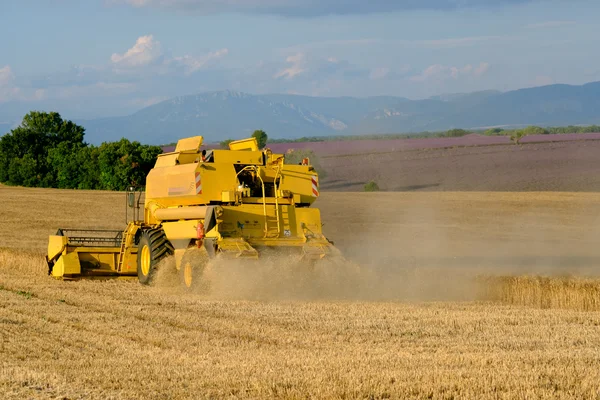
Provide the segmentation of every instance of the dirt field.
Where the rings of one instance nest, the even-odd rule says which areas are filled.
[[[223,291],[209,295],[185,295],[172,285],[166,269],[155,287],[144,287],[133,281],[56,281],[46,276],[42,257],[48,235],[60,227],[120,228],[123,223],[124,195],[112,193],[9,188],[0,186],[0,385],[2,398],[453,398],[600,398],[600,307],[598,282],[600,193],[566,193],[434,192],[422,193],[324,193],[319,202],[327,234],[349,259],[361,265],[360,282],[349,296],[334,285],[321,285],[321,291],[300,294],[286,275],[276,272],[287,265],[272,264],[256,279],[241,271],[222,271]]]
[[[492,145],[443,149],[433,148],[396,151],[390,147],[389,152],[356,150],[353,155],[321,155],[321,164],[328,174],[322,185],[324,190],[343,191],[362,191],[365,183],[374,179],[383,191],[575,191],[600,192],[600,164],[597,159],[600,152],[600,140],[583,140],[552,143],[531,143],[520,145]]]

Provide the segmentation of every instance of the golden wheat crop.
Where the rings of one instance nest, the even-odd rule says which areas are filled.
[[[2,398],[366,398],[376,399],[391,398],[598,398],[600,394],[600,314],[597,310],[597,283],[594,276],[596,231],[593,212],[600,197],[592,194],[500,194],[478,193],[379,194],[325,194],[320,202],[326,231],[348,255],[364,267],[355,298],[342,300],[319,292],[306,298],[288,297],[287,277],[277,276],[275,266],[253,283],[247,272],[221,276],[223,295],[185,295],[171,284],[167,268],[161,286],[143,287],[134,280],[83,281],[63,282],[48,278],[43,258],[46,236],[60,226],[117,228],[122,225],[123,200],[121,194],[9,188],[0,187],[3,223],[0,227],[0,336],[0,393]],[[378,201],[379,207],[364,206]]]
[[[600,279],[586,279],[575,277],[564,277],[526,276],[513,276],[491,277],[482,278],[481,283],[482,287],[486,292],[486,299],[493,301],[499,301],[504,303],[536,307],[544,309],[555,308],[561,308],[588,311],[600,311]]]

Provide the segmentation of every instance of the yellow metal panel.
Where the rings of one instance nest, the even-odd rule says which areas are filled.
[[[295,203],[312,204],[318,196],[319,185],[318,182],[318,175],[315,171],[311,171],[308,166],[292,165],[285,165],[281,173],[281,179],[279,187],[280,191],[289,191],[300,196],[300,200],[295,199]],[[317,193],[313,193],[313,178],[316,182],[316,187]]]
[[[162,226],[168,239],[170,240],[185,239],[192,239],[196,238],[197,234],[196,227],[199,221],[195,220],[185,220],[187,221],[167,222],[163,223]]]
[[[207,208],[206,206],[191,206],[187,207],[177,207],[158,209],[154,213],[157,220],[165,221],[168,220],[195,219],[204,219],[206,214]]]
[[[229,239],[223,239],[218,241],[220,251],[223,255],[227,257],[240,258],[258,258],[258,252],[248,243],[244,239],[240,238],[233,238]]]
[[[258,151],[258,145],[256,139],[257,138],[251,137],[253,138],[244,139],[236,141],[229,143],[229,149],[234,151],[245,150],[254,151]]]
[[[221,197],[221,201],[227,203],[232,203],[236,201],[235,191],[231,190],[229,191],[222,191]]]
[[[147,177],[146,192],[146,202],[152,199],[163,198],[173,196],[196,195],[195,186],[195,174],[198,164],[185,164],[162,168],[155,168],[151,170]]]
[[[219,230],[222,235],[226,237],[242,237],[246,238],[259,237],[264,237],[265,221],[264,209],[262,204],[243,204],[239,206],[223,206],[223,215],[219,218],[220,222]],[[266,206],[267,221],[267,226],[272,228],[276,233],[277,227],[276,220],[275,207],[272,203]]]
[[[263,165],[263,153],[259,151],[239,151],[217,150],[213,151],[214,162],[222,164],[233,164],[256,165]],[[210,166],[210,163],[205,164]]]
[[[201,198],[203,199],[203,203],[209,203],[211,200],[220,201],[222,196],[222,191],[235,191],[239,183],[236,174],[234,166],[232,163],[224,163],[217,162],[213,163],[207,163],[201,164],[198,168],[200,175],[202,190]]]
[[[297,229],[301,232],[303,231],[302,224],[304,224],[307,237],[311,233],[320,235],[322,232],[321,218],[320,214],[320,210],[315,208],[302,208],[295,208],[295,216],[297,225]]]
[[[194,137],[180,139],[177,143],[176,147],[175,152],[188,151],[193,151],[198,152],[202,144],[203,140],[203,136],[196,136]]]
[[[199,153],[195,152],[186,152],[182,153],[179,153],[177,160],[178,165],[179,164],[183,164],[198,163],[201,161],[201,156]]]
[[[116,248],[115,247],[113,252],[97,252],[87,248],[83,247],[76,250],[79,256],[80,264],[85,268],[100,269],[108,271],[116,271],[117,267],[117,257],[120,249]]]
[[[81,268],[78,255],[75,251],[70,253],[64,254],[58,259],[53,268],[52,273],[53,277],[60,277],[66,275],[77,274],[81,274]]]
[[[50,236],[48,246],[48,259],[51,260],[55,258],[66,249],[67,241],[67,237],[63,236]]]
[[[155,164],[155,168],[174,166],[177,164],[178,154],[176,153],[166,153],[168,154],[163,154],[159,155]]]
[[[271,247],[303,247],[306,243],[306,238],[293,238],[289,239],[283,238],[277,238],[250,238],[246,240],[253,246],[260,247],[266,246]]]
[[[130,253],[127,257],[124,264],[123,265],[123,270],[120,272],[127,273],[132,272],[136,272],[137,270],[137,251],[134,253]]]

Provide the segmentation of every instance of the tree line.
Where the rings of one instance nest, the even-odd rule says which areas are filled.
[[[78,189],[124,190],[131,185],[144,185],[146,175],[154,165],[156,158],[162,151],[161,147],[146,145],[125,139],[115,142],[105,142],[99,146],[89,145],[84,140],[85,129],[71,121],[63,120],[59,113],[32,111],[25,116],[19,126],[0,138],[0,182],[5,184],[32,187]]]

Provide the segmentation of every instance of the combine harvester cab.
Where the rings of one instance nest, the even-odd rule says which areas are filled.
[[[319,195],[319,177],[307,158],[297,165],[285,164],[283,154],[274,154],[269,149],[259,150],[255,138],[231,142],[228,150],[201,150],[203,138],[198,136],[179,141],[174,152],[159,155],[154,167],[147,176],[142,219],[140,216],[140,195],[127,193],[129,206],[138,214],[123,232],[107,231],[93,231],[89,236],[74,230],[59,230],[58,234],[50,237],[48,255],[49,272],[56,277],[123,275],[137,274],[140,281],[145,284],[150,283],[159,262],[166,256],[173,255],[184,286],[190,288],[196,285],[207,262],[213,257],[258,259],[265,248],[275,248],[286,254],[294,254],[307,265],[339,253],[322,233],[320,211],[311,207]]]

